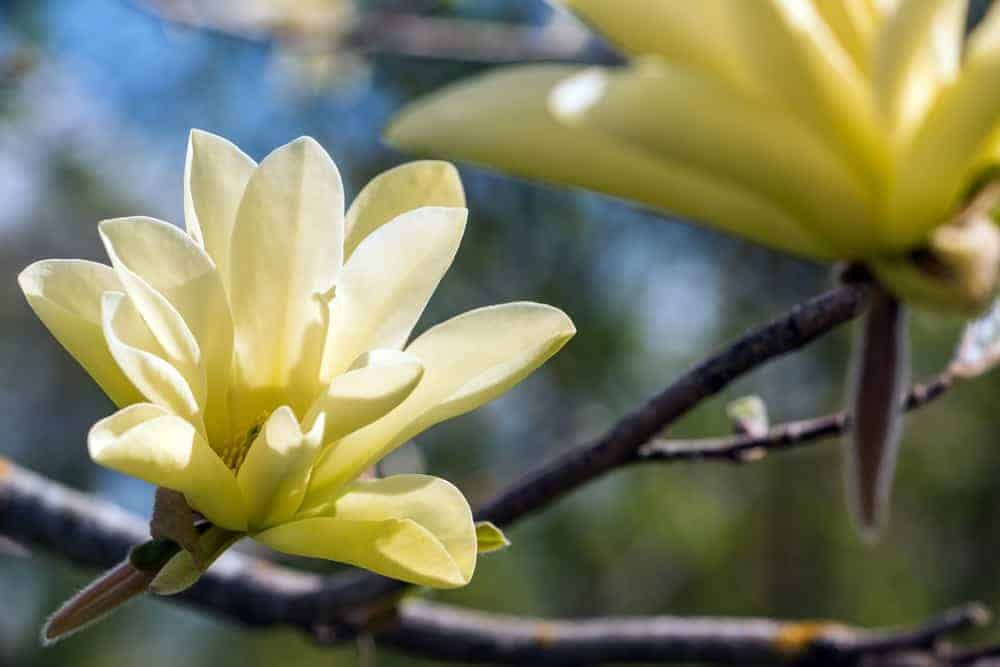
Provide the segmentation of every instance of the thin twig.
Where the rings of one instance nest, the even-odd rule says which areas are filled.
[[[640,451],[640,462],[670,462],[684,460],[719,460],[740,464],[759,461],[771,452],[786,450],[814,443],[820,440],[842,435],[849,425],[849,417],[844,411],[832,414],[781,424],[773,427],[763,435],[738,434],[726,437],[683,440],[677,439],[656,439],[643,446]],[[954,385],[956,377],[947,370],[925,383],[914,385],[908,394],[903,406],[904,411],[915,410],[938,398]]]
[[[991,645],[982,647],[960,651],[953,651],[948,658],[948,664],[957,667],[964,667],[994,665],[1000,664],[1000,645]]]
[[[594,41],[583,26],[568,22],[562,22],[541,27],[526,27],[498,21],[427,16],[407,12],[376,10],[363,12],[358,20],[345,25],[337,25],[327,34],[318,34],[313,25],[307,33],[297,32],[286,27],[271,29],[249,25],[236,19],[228,24],[213,24],[204,19],[205,10],[190,2],[174,0],[133,0],[133,6],[175,25],[213,32],[251,42],[276,41],[298,51],[308,53],[332,53],[340,51],[352,51],[368,55],[382,54],[423,59],[441,59],[494,64],[546,61],[573,62],[591,64],[620,64],[624,60],[608,47]]]
[[[687,372],[641,407],[616,423],[613,428],[591,443],[571,448],[504,490],[480,509],[476,518],[506,525],[547,505],[599,476],[640,459],[640,449],[676,420],[744,374],[773,359],[799,349],[840,325],[858,316],[865,306],[867,289],[858,285],[845,285],[809,300],[769,323],[752,330],[721,351]]]
[[[318,626],[313,619],[295,615],[296,601],[325,587],[324,577],[278,566],[235,552],[226,553],[196,586],[173,599],[252,626],[292,625],[327,643],[347,641],[371,632],[378,643],[415,655],[449,661],[524,664],[597,664],[609,662],[705,662],[737,664],[772,664],[782,662],[805,664],[855,664],[872,656],[916,652],[939,660],[938,638],[987,621],[985,611],[978,605],[963,606],[910,629],[869,631],[824,621],[793,622],[759,618],[615,617],[576,620],[528,618],[472,611],[419,600],[403,601],[387,624],[363,627],[365,614]],[[0,459],[0,532],[51,550],[75,562],[93,567],[110,567],[122,559],[130,545],[146,538],[147,523],[102,500],[67,488]]]

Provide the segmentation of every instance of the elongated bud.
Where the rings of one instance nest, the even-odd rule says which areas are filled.
[[[136,568],[128,559],[106,572],[62,605],[48,620],[42,629],[41,638],[43,645],[50,645],[78,631],[99,620],[123,604],[145,591],[155,574]]]
[[[891,295],[876,286],[872,291],[871,304],[863,325],[862,335],[855,348],[855,360],[852,381],[852,426],[846,438],[848,491],[854,515],[863,537],[870,541],[875,540],[887,514],[886,508],[893,477],[900,432],[902,398],[908,375],[908,361],[904,306]]]
[[[50,645],[94,623],[138,595],[146,591],[160,570],[180,551],[180,547],[173,541],[162,539],[153,539],[133,548],[126,560],[107,571],[62,605],[47,621],[42,630],[41,637],[43,645]]]

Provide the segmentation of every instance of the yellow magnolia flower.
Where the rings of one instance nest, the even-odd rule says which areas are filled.
[[[558,309],[533,303],[512,303],[473,310],[433,327],[407,344],[416,321],[456,253],[466,222],[463,191],[456,170],[445,162],[414,162],[386,172],[367,185],[345,214],[341,179],[333,162],[315,141],[304,137],[276,150],[258,165],[225,139],[195,130],[190,137],[184,186],[186,232],[150,217],[107,220],[99,226],[112,266],[80,260],[45,260],[28,267],[18,279],[29,302],[46,326],[122,409],[93,426],[87,443],[95,462],[178,493],[215,527],[203,536],[208,559],[245,534],[280,551],[349,563],[409,582],[444,588],[466,585],[473,573],[477,551],[476,528],[464,496],[448,481],[420,474],[366,480],[362,474],[390,451],[433,424],[474,409],[509,389],[553,355],[575,333],[570,319]],[[171,581],[152,588],[168,593],[191,583]]]
[[[483,163],[531,177],[593,189],[670,211],[794,254],[823,260],[844,259],[865,262],[898,296],[938,308],[975,310],[989,301],[996,279],[1000,242],[994,225],[978,218],[947,226],[983,178],[1000,164],[1000,8],[996,5],[967,41],[963,39],[967,0],[711,0],[568,0],[564,1],[633,60],[623,68],[582,68],[560,65],[532,65],[504,69],[452,86],[403,110],[386,133],[396,145]]]

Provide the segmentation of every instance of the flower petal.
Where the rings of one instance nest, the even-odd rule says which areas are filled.
[[[118,292],[106,292],[102,299],[103,333],[112,356],[125,375],[146,399],[195,424],[200,432],[204,432],[200,403],[182,374],[160,356],[162,352],[146,328],[137,310],[125,294]]]
[[[302,138],[274,151],[260,164],[247,185],[233,231],[230,261],[230,293],[236,336],[236,359],[240,396],[234,399],[242,411],[242,421],[255,419],[260,412],[274,406],[273,396],[283,396],[297,413],[306,408],[319,387],[319,372],[325,323],[316,295],[327,291],[333,285],[341,265],[343,242],[343,189],[339,173],[327,153],[312,139]]]
[[[327,444],[377,420],[399,405],[413,391],[423,374],[423,366],[418,358],[410,354],[394,350],[377,350],[362,356],[357,368],[336,376],[323,394],[316,399],[302,422],[307,429],[313,429],[316,420],[322,417],[326,421],[320,442]]]
[[[779,104],[811,126],[850,162],[859,166],[873,185],[880,184],[886,177],[888,167],[881,132],[876,120],[874,105],[868,81],[843,49],[812,3],[801,0],[762,0],[747,2],[736,0],[727,3],[739,44],[758,83],[761,99],[773,104]]]
[[[297,510],[306,491],[311,466],[321,446],[324,427],[324,416],[320,415],[310,433],[303,434],[296,417],[289,407],[283,405],[272,413],[251,445],[237,475],[237,480],[247,505],[249,526],[252,531],[288,520]]]
[[[167,354],[167,358],[183,375],[202,403],[210,442],[224,442],[229,438],[228,393],[233,351],[233,327],[226,294],[219,274],[209,256],[181,230],[165,222],[147,218],[129,218],[101,222],[100,231],[108,253],[130,298]]]
[[[470,507],[461,492],[446,480],[423,475],[400,475],[379,480],[355,482],[336,500],[324,509],[323,515],[299,520],[269,529],[254,538],[282,552],[349,563],[407,582],[439,588],[455,588],[469,583],[475,568],[477,545],[475,528]]]
[[[595,68],[565,80],[552,91],[552,111],[569,123],[580,123],[676,161],[724,178],[779,204],[844,257],[860,257],[877,243],[873,196],[855,172],[817,136],[814,131],[788,112],[748,97],[692,71],[657,60],[647,60],[634,67],[613,69]]]
[[[618,0],[614,3],[603,0],[563,0],[565,4],[594,26],[599,32],[631,56],[658,55],[677,63],[709,74],[721,81],[743,88],[749,83],[751,77],[733,34],[727,0],[701,0],[697,2],[665,2],[661,0]]]
[[[929,230],[950,216],[982,166],[982,157],[997,129],[1000,116],[1000,5],[995,5],[970,38],[964,64],[957,80],[941,92],[909,145],[900,157],[901,167],[896,187],[891,194],[889,212],[896,241],[902,247],[923,240]]]
[[[189,139],[185,166],[184,185],[185,224],[189,234],[213,260],[224,283],[228,283],[230,244],[237,211],[247,183],[257,164],[227,139],[199,130],[192,130]]]
[[[407,211],[427,206],[464,208],[466,204],[464,190],[457,170],[449,162],[425,160],[407,163],[379,174],[366,185],[353,201],[346,214],[344,252],[345,260],[350,257],[359,243],[376,229]]]
[[[235,477],[191,424],[183,419],[167,412],[163,407],[145,403],[130,406],[95,424],[88,436],[88,447],[92,459],[99,464],[156,485],[183,493],[191,506],[216,525],[232,530],[246,530],[246,516],[241,495]]]
[[[881,24],[882,15],[874,8],[871,0],[821,0],[814,3],[816,10],[820,13],[841,46],[851,57],[856,67],[867,75],[871,68],[872,53],[877,33]]]
[[[97,263],[81,260],[43,260],[30,265],[18,277],[18,282],[34,312],[59,342],[78,361],[116,405],[122,407],[143,400],[141,394],[120,369],[110,353],[101,328],[101,295],[107,291],[121,291],[122,287],[113,269]]]
[[[911,0],[899,4],[889,16],[878,37],[874,57],[873,82],[878,106],[890,132],[898,143],[903,141],[919,123],[941,88],[951,82],[957,75],[961,56],[967,0]]]
[[[362,472],[405,441],[434,424],[474,409],[505,392],[535,370],[562,347],[575,332],[572,322],[563,312],[553,307],[531,303],[511,303],[470,311],[431,328],[409,345],[406,351],[420,360],[425,368],[423,378],[407,399],[385,417],[349,435],[325,450],[314,470],[309,493],[312,498],[328,497],[333,490],[354,479]]]
[[[350,366],[359,355],[376,348],[400,349],[405,343],[436,287],[452,262],[464,232],[467,216],[466,208],[425,207],[403,213],[374,231],[362,241],[345,265],[337,284],[331,306],[322,376],[327,381]]]
[[[577,67],[554,65],[534,65],[509,68],[450,86],[404,109],[387,130],[387,138],[392,144],[414,150],[430,152],[489,165],[531,178],[588,188],[660,208],[795,254],[828,258],[833,252],[808,236],[786,212],[753,192],[688,165],[677,164],[583,126],[571,126],[556,119],[548,108],[550,94],[555,84],[580,71]]]

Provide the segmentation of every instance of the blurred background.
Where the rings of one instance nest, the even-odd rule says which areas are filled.
[[[404,102],[504,58],[511,43],[548,58],[561,52],[590,62],[614,57],[568,17],[555,15],[542,1],[378,2],[378,11],[489,21],[497,40],[456,38],[454,53],[434,53],[446,42],[385,37],[376,47],[356,37],[365,15],[343,1],[213,3],[115,0],[3,0],[0,4],[0,425],[0,456],[146,515],[151,508],[152,488],[91,464],[85,452],[85,432],[114,407],[33,316],[16,285],[17,272],[37,258],[79,257],[105,261],[95,228],[98,220],[139,213],[181,223],[183,163],[188,131],[194,127],[222,134],[256,158],[302,134],[314,136],[335,157],[350,197],[375,174],[410,158],[382,146],[379,131]],[[1000,456],[997,415],[1000,376],[965,384],[908,419],[888,532],[877,546],[866,546],[853,534],[842,497],[838,442],[829,441],[742,467],[708,462],[636,467],[606,477],[508,531],[514,548],[483,559],[471,586],[433,597],[474,608],[532,615],[671,614],[831,617],[858,624],[904,624],[963,601],[980,600],[999,610]],[[592,194],[531,184],[462,165],[472,217],[456,262],[435,296],[417,331],[468,308],[525,298],[557,305],[570,313],[580,332],[563,352],[515,390],[483,409],[430,430],[389,461],[400,468],[421,467],[454,481],[475,504],[558,450],[593,437],[694,363],[757,323],[830,286],[830,268],[798,261]],[[85,634],[42,651],[36,637],[45,615],[93,575],[49,554],[34,551],[29,558],[0,554],[0,665],[184,665],[356,664],[356,648],[322,649],[291,630],[250,631],[163,600],[143,599]],[[828,413],[841,405],[851,333],[847,328],[742,380],[680,422],[670,436],[725,435],[727,401],[752,393],[764,397],[774,422]],[[933,374],[948,361],[961,328],[960,321],[916,313],[910,326],[915,379]],[[425,662],[379,649],[378,665],[421,665]],[[1000,640],[1000,630],[985,630],[980,638]]]

